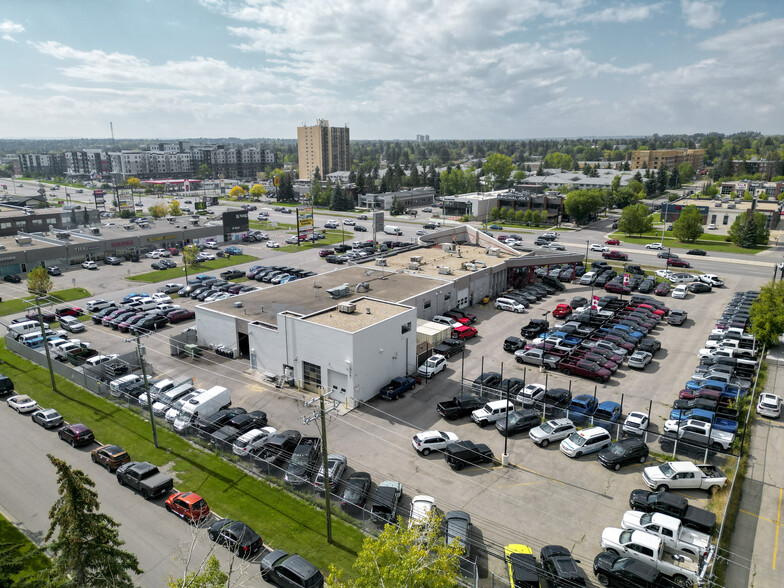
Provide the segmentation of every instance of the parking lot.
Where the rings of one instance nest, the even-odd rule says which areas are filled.
[[[604,468],[590,455],[571,461],[553,444],[545,449],[534,446],[524,433],[508,439],[509,467],[472,467],[454,473],[438,453],[420,458],[411,446],[411,437],[418,431],[435,429],[455,432],[460,438],[489,444],[498,460],[504,451],[504,439],[492,426],[482,430],[468,418],[452,422],[442,421],[435,409],[436,402],[449,399],[460,391],[462,374],[469,383],[483,371],[502,371],[505,377],[518,377],[548,385],[571,388],[572,394],[595,394],[599,400],[622,402],[624,415],[631,410],[646,411],[652,402],[651,430],[660,430],[673,401],[697,364],[697,353],[733,291],[758,287],[764,280],[724,275],[727,286],[707,294],[690,295],[684,300],[663,299],[672,308],[685,309],[690,317],[681,328],[661,324],[650,334],[661,341],[662,348],[642,373],[622,366],[605,385],[520,365],[501,347],[505,337],[519,334],[520,326],[578,295],[590,298],[590,286],[568,285],[564,293],[546,297],[521,314],[493,310],[492,306],[474,306],[479,336],[469,341],[464,355],[450,358],[448,369],[394,403],[375,399],[354,412],[336,411],[329,415],[329,451],[346,454],[350,470],[369,471],[375,484],[387,479],[402,481],[404,491],[403,514],[407,514],[412,495],[430,494],[443,512],[459,508],[471,514],[475,527],[474,542],[488,549],[478,562],[483,576],[490,572],[506,577],[501,557],[506,543],[525,543],[536,552],[546,544],[561,544],[571,550],[591,579],[590,563],[600,550],[599,538],[605,526],[618,526],[631,490],[642,487],[641,465],[628,466],[615,473]],[[143,340],[148,360],[160,375],[191,375],[200,389],[220,384],[230,388],[234,405],[268,412],[270,424],[279,429],[294,428],[311,435],[318,434],[315,424],[304,426],[301,418],[311,412],[302,402],[312,396],[289,388],[276,388],[263,382],[243,360],[231,360],[208,351],[200,358],[171,357],[167,337],[189,326],[188,322],[162,329]],[[128,352],[134,348],[127,335],[89,323],[86,332],[78,335],[102,352]],[[107,279],[101,298],[120,298],[127,291],[154,292],[157,284],[117,290],[117,283]],[[308,268],[323,265],[314,252],[289,255],[284,263]],[[707,494],[698,491],[684,493],[696,506],[707,501]],[[174,299],[185,308],[197,306],[193,300]],[[123,268],[105,267],[109,271],[123,278]],[[654,441],[650,443],[650,451],[662,451]]]

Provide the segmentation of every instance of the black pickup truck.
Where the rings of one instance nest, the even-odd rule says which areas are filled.
[[[465,347],[465,340],[453,339],[450,338],[443,341],[434,347],[433,353],[442,355],[447,359],[461,352]]]
[[[172,478],[164,474],[160,473],[157,467],[147,462],[130,462],[120,466],[116,471],[117,478],[120,485],[128,486],[138,491],[146,500],[168,492],[173,489],[173,482]]]
[[[485,444],[475,444],[470,441],[456,441],[458,442],[449,443],[444,450],[444,456],[446,461],[453,470],[460,470],[467,465],[483,463],[489,463],[493,461],[493,454],[491,449]]]
[[[543,332],[549,329],[549,321],[542,319],[532,319],[529,323],[521,328],[521,336],[530,339],[536,338]]]
[[[451,400],[437,403],[437,411],[444,419],[451,420],[470,415],[475,410],[480,408],[490,401],[487,397],[470,394],[461,394],[456,396]]]
[[[290,457],[297,446],[302,436],[297,430],[285,430],[272,436],[267,443],[259,456],[261,462],[256,462],[260,465],[265,464],[269,466],[277,465],[285,463]]]
[[[632,490],[629,500],[630,507],[634,510],[650,513],[656,512],[672,516],[681,520],[685,526],[707,534],[712,534],[716,524],[716,516],[712,512],[689,505],[687,499],[679,495],[665,491],[653,492],[645,490]]]
[[[321,439],[317,437],[302,437],[293,452],[287,469],[284,478],[287,483],[293,486],[298,486],[308,483],[315,472],[321,456]]]

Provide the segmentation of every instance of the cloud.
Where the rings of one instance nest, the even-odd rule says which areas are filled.
[[[646,20],[658,12],[662,11],[665,6],[665,2],[650,4],[623,4],[604,8],[598,11],[577,16],[577,20],[585,22],[602,23],[625,23]]]
[[[720,7],[724,3],[720,1],[704,0],[681,0],[681,9],[687,25],[694,28],[703,29],[710,29],[724,21],[720,13]]]
[[[704,50],[725,52],[734,56],[741,54],[748,56],[758,54],[758,60],[764,61],[768,59],[766,52],[784,47],[784,18],[779,18],[760,23],[751,24],[741,28],[735,28],[723,34],[714,36],[700,43],[699,47]]]
[[[21,33],[25,31],[25,28],[21,25],[17,23],[11,21],[5,18],[0,24],[0,38],[7,41],[16,42],[12,35]]]

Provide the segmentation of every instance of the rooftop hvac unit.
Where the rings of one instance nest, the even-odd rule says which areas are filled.
[[[423,256],[411,256],[410,259],[411,262],[414,263],[422,264],[423,262]]]
[[[233,303],[234,308],[242,308],[243,306],[243,302],[241,301],[237,301]]]
[[[348,314],[355,312],[356,308],[356,304],[351,302],[344,302],[337,305],[337,311]]]
[[[58,231],[56,232],[55,233],[55,237],[58,239],[66,240],[70,238],[70,232]]]
[[[416,262],[410,262],[408,268],[410,270],[419,270],[420,266],[420,264]]]
[[[334,298],[338,298],[350,295],[350,287],[349,283],[345,283],[342,285],[337,287],[331,288],[326,290],[328,294],[330,294]]]
[[[385,267],[387,266],[387,260],[384,258],[379,258],[375,260],[375,265]]]
[[[492,256],[498,257],[500,256],[500,252],[499,248],[495,247],[491,247],[486,250],[487,255]]]
[[[370,290],[370,284],[367,282],[359,282],[355,287],[355,292],[358,293],[362,292],[366,292]]]
[[[451,243],[443,243],[442,246],[442,251],[447,252],[451,252],[455,249],[453,244]]]
[[[438,273],[444,275],[451,275],[452,272],[450,267],[443,266],[445,267],[441,267],[438,269]]]
[[[463,269],[470,271],[476,271],[477,267],[474,263],[467,262],[463,264]]]
[[[32,243],[32,238],[30,237],[16,237],[15,239],[18,245],[28,245]]]
[[[100,235],[100,228],[94,227],[95,228],[91,228],[91,233],[94,235]]]

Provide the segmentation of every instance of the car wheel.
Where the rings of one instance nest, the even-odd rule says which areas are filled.
[[[662,491],[669,491],[669,486],[664,484],[656,486],[656,490],[657,492]]]
[[[574,458],[576,459],[582,457],[583,453],[580,451],[579,451],[575,453]]]
[[[521,358],[517,357],[515,357],[516,362],[520,364],[524,363],[523,362],[523,360]]]
[[[619,552],[616,550],[612,548],[609,548],[605,550],[607,552],[614,555],[619,555]]]
[[[488,424],[489,423],[485,420],[481,421],[477,424],[481,427],[479,428],[485,428]]]
[[[599,572],[598,574],[597,572],[597,581],[603,586],[609,586],[610,584],[610,579],[603,573]]]
[[[141,493],[143,498],[146,500],[149,500],[150,498],[149,492],[147,490],[143,489]]]
[[[111,465],[108,461],[105,465],[106,470],[111,473],[112,471]]]
[[[712,486],[711,486],[708,491],[710,496],[715,496],[718,492],[720,490],[720,486],[716,485]]]
[[[118,474],[117,476],[117,480],[120,485],[123,486],[124,486],[124,482],[121,475]]]
[[[549,444],[549,440],[547,439],[543,439],[540,444],[542,448],[546,448]]]
[[[72,440],[71,439],[70,444],[73,447],[75,447],[75,442],[76,441]]]
[[[165,508],[167,512],[171,513],[173,511],[168,503],[165,503]]]
[[[264,569],[261,572],[261,576],[263,580],[268,581],[269,577],[269,571]]]
[[[568,368],[564,368],[562,371],[563,374],[568,376],[571,373],[569,369]]]
[[[693,585],[692,581],[681,575],[676,575],[678,576],[674,576],[673,580],[676,585],[680,587],[687,588],[691,588]]]
[[[427,456],[429,455],[431,451],[429,448],[424,448],[421,453],[423,456]]]
[[[91,458],[92,462],[97,464],[97,460],[95,456],[91,454]]]

